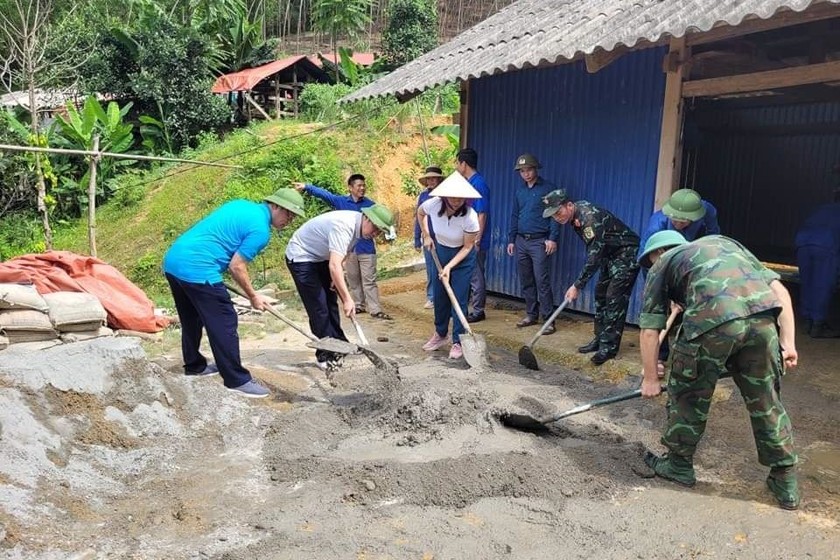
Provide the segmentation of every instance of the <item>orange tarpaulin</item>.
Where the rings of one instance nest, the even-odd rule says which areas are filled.
[[[78,255],[67,251],[52,251],[42,254],[29,254],[0,263],[0,283],[23,283],[34,284],[39,293],[44,294],[60,291],[87,292],[97,297],[107,312],[109,326],[116,329],[124,329],[152,333],[160,331],[168,325],[168,319],[154,315],[154,305],[144,292],[121,274],[117,269],[94,257]]]

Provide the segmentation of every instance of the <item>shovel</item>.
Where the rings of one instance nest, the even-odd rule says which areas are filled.
[[[564,300],[562,304],[558,307],[546,322],[542,326],[536,334],[527,345],[520,347],[518,355],[519,363],[532,370],[539,370],[539,366],[533,351],[533,347],[546,330],[555,320],[568,304],[570,300]]]
[[[355,329],[360,342],[358,350],[366,356],[373,364],[378,369],[383,370],[394,375],[399,379],[399,372],[397,364],[392,360],[382,356],[370,348],[368,340],[363,331],[354,313],[350,318]]]
[[[449,297],[451,304],[466,332],[465,334],[461,334],[460,339],[464,357],[468,365],[475,368],[482,368],[489,367],[489,362],[487,356],[487,351],[486,342],[483,336],[474,334],[469,324],[464,316],[459,303],[447,279],[441,281]],[[435,246],[430,251],[439,273],[442,272],[443,268],[438,257]]]
[[[356,354],[360,349],[354,344],[334,338],[326,337],[320,339],[305,330],[290,319],[282,314],[276,308],[265,302],[266,310],[274,316],[306,337],[311,341],[307,346],[320,350],[326,351],[338,354]],[[230,291],[238,295],[247,299],[247,296],[239,289],[229,284],[225,283],[225,287]]]
[[[546,425],[577,414],[583,413],[598,407],[637,398],[641,396],[641,389],[637,389],[631,392],[623,393],[586,403],[565,411],[547,416],[536,418],[530,415],[524,414],[507,413],[500,415],[499,419],[501,423],[509,427],[525,431],[536,432],[546,430]],[[665,391],[666,387],[662,386],[660,390]]]

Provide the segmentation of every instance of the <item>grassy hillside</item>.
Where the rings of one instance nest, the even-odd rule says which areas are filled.
[[[345,178],[352,172],[360,172],[368,177],[368,197],[389,206],[398,215],[398,240],[390,245],[380,246],[380,268],[384,269],[413,255],[413,214],[415,197],[407,194],[403,184],[419,188],[413,178],[420,174],[425,163],[422,135],[416,124],[391,122],[378,130],[368,123],[356,123],[323,132],[318,125],[292,122],[266,122],[235,132],[222,141],[209,141],[187,156],[197,160],[216,161],[243,166],[236,170],[190,165],[167,166],[142,175],[126,177],[120,195],[97,211],[97,256],[115,266],[161,304],[168,304],[169,296],[160,268],[162,257],[171,242],[194,223],[224,202],[237,198],[258,200],[275,189],[299,180],[314,183],[338,193],[345,193]],[[252,263],[251,272],[256,285],[273,282],[285,287],[291,284],[282,257],[286,242],[294,228],[304,221],[300,219],[273,239],[265,252]],[[54,248],[88,254],[87,221],[58,228],[55,235]],[[433,161],[452,169],[451,153],[444,138],[426,135],[426,142]],[[319,201],[308,199],[307,216],[313,216],[327,209]]]

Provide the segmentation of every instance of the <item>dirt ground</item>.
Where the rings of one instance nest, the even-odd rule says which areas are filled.
[[[543,433],[517,432],[498,423],[503,411],[551,412],[636,387],[638,333],[629,330],[619,360],[596,369],[573,349],[588,340],[592,323],[580,315],[562,318],[557,332],[536,344],[541,372],[520,367],[515,352],[537,329],[516,330],[519,310],[508,301],[496,301],[476,330],[488,338],[493,368],[480,372],[448,359],[445,349],[428,355],[419,347],[431,334],[431,311],[422,309],[421,274],[384,282],[384,306],[399,319],[389,323],[359,316],[374,349],[400,362],[400,380],[384,376],[363,356],[349,356],[331,383],[315,365],[304,338],[270,317],[243,316],[241,328],[244,362],[273,392],[272,398],[252,402],[226,392],[219,378],[190,379],[181,375],[176,332],[153,343],[115,337],[39,350],[12,347],[0,354],[0,558],[261,559],[352,559],[763,558],[840,558],[840,479],[838,342],[801,340],[802,367],[785,378],[783,396],[796,428],[804,499],[800,512],[780,511],[764,486],[765,469],[757,463],[746,411],[731,381],[721,381],[697,459],[698,485],[689,491],[650,476],[640,459],[645,449],[661,450],[657,440],[664,420],[664,399],[627,401],[565,419]],[[302,322],[303,316],[294,306],[286,311]]]

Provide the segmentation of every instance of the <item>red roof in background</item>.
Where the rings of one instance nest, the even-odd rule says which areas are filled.
[[[302,55],[295,55],[257,67],[219,76],[211,89],[211,93],[226,93],[240,91],[251,91],[259,83],[268,77],[293,66],[306,59],[305,65],[313,65],[319,69],[322,67],[321,62],[317,55],[306,56]],[[355,53],[351,56],[355,63],[364,66],[370,66],[374,60],[374,53]],[[332,61],[332,53],[325,53],[321,55]],[[315,70],[316,73],[322,74],[322,71]]]
[[[257,67],[243,70],[218,77],[211,89],[212,93],[225,93],[237,91],[250,91],[260,82],[264,79],[274,74],[292,66],[303,59],[308,59],[303,55],[296,55],[279,60]]]
[[[354,53],[351,57],[354,62],[359,65],[366,66],[372,65],[375,59],[375,53]],[[321,61],[317,55],[312,55],[307,58],[320,67],[321,65]],[[334,53],[318,53],[326,59],[332,61],[334,60]]]

